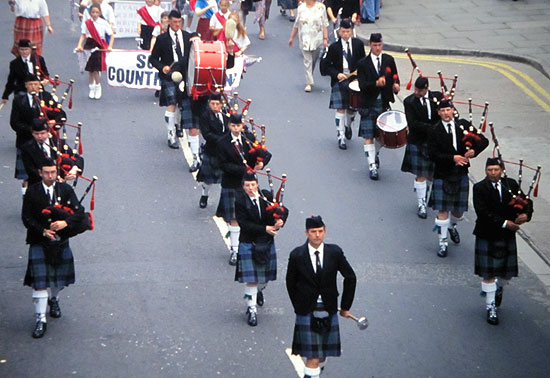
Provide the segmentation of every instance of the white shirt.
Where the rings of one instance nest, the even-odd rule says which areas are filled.
[[[232,143],[236,143],[238,141],[241,145],[242,147],[243,145],[241,136],[239,133],[239,136],[235,137],[232,133]]]
[[[448,133],[448,124],[452,125],[451,126],[451,131],[453,143],[453,147],[454,147],[456,151],[457,149],[456,130],[455,129],[454,121],[446,122],[442,121],[444,127],[446,132]]]
[[[49,12],[47,4],[45,0],[15,0],[15,13],[16,17],[21,17],[35,19],[44,17],[49,16]]]
[[[30,55],[26,58],[21,57],[21,58],[26,65],[27,65],[29,73],[33,74],[34,72],[33,63],[31,61],[31,57]]]
[[[47,154],[47,156],[51,158],[51,152],[50,147],[46,144],[48,143],[43,143],[41,144],[37,142],[38,147],[42,150]]]
[[[203,7],[202,8],[196,5],[195,6],[195,13],[198,9],[199,10],[206,8],[208,6],[213,5],[213,7],[209,9],[214,13],[218,12],[217,0],[207,0],[207,5],[206,5]],[[208,19],[206,12],[199,18],[203,18]],[[214,18],[213,14],[211,18]]]
[[[156,5],[148,6],[146,4],[146,8],[148,12],[151,17],[156,23],[160,23],[161,16],[160,16],[163,11],[165,11],[161,7]],[[139,22],[143,25],[147,25],[145,21],[138,15],[140,21]],[[105,3],[106,0],[104,0]]]
[[[219,29],[223,29],[224,27],[220,22],[217,17],[215,13],[211,18],[210,21],[210,28]],[[220,14],[227,20],[230,14],[230,13],[229,9],[226,13],[216,12]]]
[[[342,64],[343,62],[343,72],[344,74],[348,74],[351,72],[350,71],[347,59],[346,60],[344,52],[346,52],[348,44],[349,44],[349,57],[351,60],[352,51],[352,47],[351,38],[346,41],[343,39],[341,39],[343,55]]]
[[[34,106],[34,102],[33,97],[30,93],[27,92],[27,95],[30,107],[32,108]]]
[[[257,192],[256,191],[256,195],[257,196],[253,197],[248,196],[254,205],[254,201],[256,201],[256,208],[259,215],[261,218],[261,213],[259,201],[259,196]]]
[[[429,93],[428,91],[425,96],[420,99],[422,105],[427,107],[428,119],[430,120],[432,119],[431,114],[431,107],[430,100],[428,96],[428,92]]]
[[[99,19],[92,21],[99,35],[102,39],[104,39],[106,34],[111,36],[113,35],[113,31],[111,27],[107,21],[101,18],[97,18]],[[84,34],[89,38],[91,38],[91,35],[88,29],[84,20],[83,21],[81,25],[81,33]]]
[[[308,249],[313,269],[314,272],[317,273],[317,268],[316,257],[315,252],[318,251],[319,253],[319,258],[321,266],[322,267],[323,267],[324,247],[324,243],[321,243],[320,245],[317,249],[313,248],[308,242]],[[322,299],[321,295],[319,295],[317,301],[318,303],[322,303]]]
[[[168,31],[172,40],[173,53],[174,61],[178,63],[179,59],[176,52],[176,46],[175,48],[176,40],[176,32],[175,32],[170,28],[169,27]],[[181,30],[176,31],[178,35],[178,39],[182,55],[184,55],[184,47],[183,34]]]
[[[106,20],[114,29],[116,26],[116,20],[113,8],[112,7],[107,1],[108,0],[104,0],[100,5],[101,10],[101,14],[100,18],[102,18]],[[86,8],[83,13],[83,21],[85,21],[91,18],[88,8]]]
[[[298,29],[298,34],[300,43],[302,50],[309,51],[315,51],[323,46],[323,29],[328,26],[328,20],[325,5],[317,1],[310,9],[305,3],[301,3],[298,7],[297,14],[293,27]]]
[[[379,75],[380,73],[378,70],[378,58],[380,62],[380,68],[383,68],[381,67],[382,63],[382,58],[381,54],[378,56],[377,56],[372,53],[371,54],[371,58],[373,65],[374,66],[376,71],[377,71]]]
[[[47,196],[48,194],[51,202],[55,202],[54,195],[54,185],[53,183],[50,187],[46,186],[44,182],[42,182],[42,185]]]
[[[237,47],[241,50],[250,45],[250,40],[246,34],[242,36],[238,36],[238,33],[236,33],[235,38],[234,36],[233,41]]]

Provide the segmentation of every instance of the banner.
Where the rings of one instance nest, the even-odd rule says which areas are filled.
[[[116,1],[108,1],[113,7],[116,20],[116,39],[121,38],[140,37],[137,33],[137,25],[141,18],[136,11],[146,4],[144,1],[136,1],[114,0]],[[166,11],[170,11],[172,8],[171,2],[161,2],[160,6]]]
[[[158,70],[148,63],[150,52],[143,50],[113,50],[107,54],[106,60],[107,70],[106,74],[109,85],[115,87],[123,87],[137,89],[149,89],[160,90],[160,83]]]
[[[240,81],[243,73],[245,62],[245,56],[243,55],[235,57],[234,67],[230,69],[226,69],[226,81],[224,91],[230,91],[239,87]]]

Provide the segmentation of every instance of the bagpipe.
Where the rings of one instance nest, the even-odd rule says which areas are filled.
[[[271,175],[271,171],[268,167],[265,174],[268,178],[269,190],[261,190],[262,197],[267,203],[266,212],[268,225],[275,225],[276,220],[281,219],[286,222],[289,212],[287,208],[283,206],[283,200],[287,176],[286,174],[282,174],[281,178]],[[276,194],[274,191],[273,177],[277,180],[281,181],[280,186]]]
[[[512,198],[508,204],[508,206],[512,207],[517,215],[524,213],[526,213],[530,219],[533,209],[533,202],[531,198],[531,193],[533,193],[533,197],[538,197],[539,184],[541,176],[541,167],[539,164],[535,169],[525,164],[521,158],[518,163],[505,161],[502,157],[498,140],[496,136],[492,121],[489,125],[492,138],[494,144],[493,155],[494,158],[496,152],[497,157],[501,164],[503,169],[502,182],[506,183],[506,187]],[[511,189],[508,183],[508,178],[505,163],[519,166],[518,179],[518,190],[514,193]],[[524,167],[535,172],[527,193],[524,193],[521,188],[523,177],[523,169]]]
[[[78,205],[81,205],[87,194],[92,190],[92,196],[90,201],[89,212],[85,212],[80,222],[60,231],[60,234],[64,237],[72,237],[88,230],[93,230],[95,226],[92,212],[95,207],[95,184],[98,179],[95,175],[91,180],[82,176],[82,178],[90,182],[83,195],[78,202]],[[54,191],[54,203],[43,209],[41,213],[45,220],[50,224],[56,221],[65,220],[74,215],[76,211],[71,207],[70,200],[62,204],[62,198]],[[60,236],[56,235],[56,240],[60,240]]]
[[[455,105],[468,105],[469,115],[468,124],[465,125],[461,122],[455,122],[461,130],[462,134],[461,139],[467,150],[471,149],[475,149],[484,138],[483,134],[486,130],[489,103],[487,102],[483,105],[473,103],[470,97],[467,102],[459,101],[454,101],[456,94],[458,78],[456,73],[453,78],[444,77],[441,71],[437,71],[437,76],[425,76],[413,58],[409,49],[404,49],[412,65],[412,70],[409,81],[406,87],[407,91],[411,89],[414,72],[416,71],[420,77],[428,79],[438,79],[442,95],[441,100],[435,97],[431,100],[437,104],[442,100],[447,100],[453,102],[455,111],[454,114],[455,121],[458,121],[460,115]],[[473,126],[473,107],[482,108],[482,112],[478,129]],[[448,80],[451,82],[450,90],[447,84]]]

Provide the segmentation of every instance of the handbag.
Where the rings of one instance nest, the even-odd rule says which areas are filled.
[[[460,176],[454,176],[447,178],[443,179],[443,190],[446,194],[453,195],[457,194],[460,190],[462,177]]]
[[[488,247],[488,251],[490,256],[497,259],[501,259],[507,256],[508,254],[507,245],[507,241],[505,240],[495,240],[493,241],[489,241]]]
[[[316,317],[312,314],[311,313],[311,318],[310,327],[312,331],[313,332],[321,334],[327,333],[330,331],[331,327],[331,314],[327,317],[321,318]]]
[[[269,260],[271,252],[272,242],[270,241],[267,242],[252,243],[252,258],[255,263],[262,264],[266,264]]]
[[[321,58],[319,60],[319,68],[321,76],[329,76],[328,68],[329,62],[328,57],[327,59],[328,53],[328,47],[323,50],[321,54]]]

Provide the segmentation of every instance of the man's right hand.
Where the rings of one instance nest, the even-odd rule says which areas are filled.
[[[466,157],[459,155],[455,155],[454,154],[453,159],[456,165],[463,166],[467,164],[468,164],[468,160]]]
[[[46,237],[51,240],[55,240],[56,238],[56,232],[52,230],[48,229],[45,229],[43,235]]]
[[[509,220],[507,220],[506,223],[506,228],[511,231],[515,232],[519,230],[520,228],[521,227],[517,224]]]
[[[165,74],[168,74],[170,70],[170,66],[165,66],[162,68],[162,72]]]
[[[384,87],[386,83],[385,77],[383,76],[379,78],[376,82],[376,86],[379,87]]]
[[[7,103],[8,99],[2,99],[1,104],[3,105]]]

